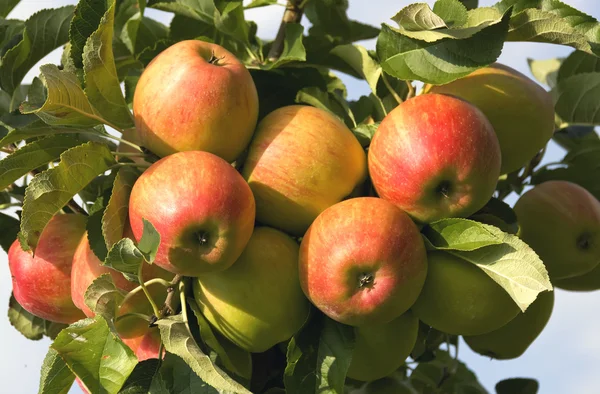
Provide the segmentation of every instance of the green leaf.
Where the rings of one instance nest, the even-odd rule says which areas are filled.
[[[419,363],[410,376],[410,384],[420,393],[431,393],[438,392],[443,393],[488,394],[487,392],[477,379],[476,375],[462,362],[450,356],[449,352],[438,349],[435,354],[436,356],[433,361]]]
[[[99,315],[104,317],[108,322],[116,316],[119,307],[124,299],[124,295],[122,293],[115,285],[110,274],[103,274],[94,280],[88,287],[84,295],[85,303],[95,315]]]
[[[252,372],[252,362],[250,353],[240,349],[239,353],[244,355],[242,357],[230,358],[225,348],[222,344],[226,344],[227,339],[221,337],[221,340],[216,336],[207,320],[202,314],[195,300],[188,298],[188,303],[194,314],[197,319],[200,330],[200,335],[203,342],[218,355],[218,359],[226,369],[250,381]],[[242,363],[235,363],[241,359],[245,361]]]
[[[287,363],[284,374],[284,382],[287,394],[302,394],[315,392],[318,383],[317,376],[317,362],[319,347],[319,339],[324,326],[325,317],[322,314],[318,313],[312,316],[299,332],[294,335],[288,344],[286,357]]]
[[[102,135],[104,132],[93,128],[83,127],[51,126],[46,124],[39,120],[25,127],[12,130],[4,137],[0,141],[0,147],[4,147],[10,144],[29,139],[43,136],[47,136],[59,134],[81,134]]]
[[[279,58],[274,63],[268,63],[264,66],[260,67],[267,70],[280,67],[288,63],[296,61],[297,62],[301,62],[306,61],[306,51],[303,42],[303,32],[304,28],[301,24],[289,23],[285,25],[285,31],[284,48]]]
[[[137,281],[137,277],[140,265],[145,263],[144,255],[140,251],[132,240],[128,238],[123,238],[112,246],[108,253],[103,265],[116,270],[122,272],[129,281]]]
[[[578,148],[588,144],[594,144],[599,143],[600,139],[593,126],[583,126],[573,125],[557,130],[553,136],[553,140],[559,144],[562,147],[568,151]]]
[[[139,362],[119,392],[119,394],[145,394],[149,393],[153,378],[158,372],[162,362],[157,359],[150,359]]]
[[[86,95],[80,85],[77,76],[71,72],[59,70],[57,66],[49,64],[40,67],[41,75],[41,79],[46,87],[48,92],[47,100],[43,103],[35,103],[30,101],[22,104],[21,111],[25,114],[35,114],[48,124],[53,125],[89,126],[107,122],[102,117],[91,105]]]
[[[7,16],[10,12],[20,1],[21,0],[0,0],[0,17],[4,18],[8,17]]]
[[[332,54],[341,58],[364,79],[366,80],[373,93],[377,94],[377,84],[381,76],[382,71],[381,67],[369,54],[365,48],[359,45],[346,44],[335,47],[331,52]]]
[[[503,380],[497,383],[495,387],[496,394],[536,394],[539,389],[539,385],[537,380],[526,378],[513,378],[509,379]]]
[[[136,55],[141,53],[145,48],[153,46],[156,42],[167,38],[169,31],[167,27],[161,23],[152,19],[145,17],[140,13],[137,13],[126,22],[120,38],[132,54]]]
[[[310,36],[332,36],[341,40],[335,45],[344,44],[359,40],[372,38],[377,35],[378,30],[374,27],[350,20],[347,15],[348,1],[330,0],[322,0],[320,1],[307,1],[305,8],[305,14],[312,24],[310,31]]]
[[[277,4],[277,0],[253,0],[243,8],[248,9],[262,7]]]
[[[216,394],[220,392],[203,381],[182,358],[170,353],[167,353],[159,371],[154,377],[149,392],[161,394],[177,393],[204,394]]]
[[[308,87],[299,91],[296,97],[296,102],[308,104],[317,108],[330,112],[351,127],[355,127],[355,121],[352,113],[350,109],[347,105],[336,93],[324,91],[316,87]]]
[[[324,325],[320,338],[317,359],[317,381],[316,392],[323,393],[340,393],[344,392],[344,383],[346,379],[346,375],[352,359],[352,355],[354,348],[354,327],[349,326],[338,323],[328,318],[325,318]]]
[[[41,369],[40,382],[38,394],[67,394],[72,386],[76,376],[70,370],[65,362],[60,356],[56,350],[50,348],[44,359]]]
[[[504,234],[495,230],[492,230],[492,226],[485,225],[471,220],[456,218],[450,218],[437,221],[426,226],[422,231],[432,247],[441,250],[473,251],[483,247],[494,245],[501,245],[504,240]]]
[[[143,218],[143,231],[142,236],[138,244],[138,248],[143,254],[145,258],[149,263],[153,263],[154,260],[159,247],[161,238],[160,235],[152,223]]]
[[[106,248],[109,249],[116,243],[123,238],[124,232],[128,222],[129,199],[132,188],[138,176],[138,172],[134,169],[130,167],[122,167],[117,173],[111,194],[110,199],[102,217],[102,234],[106,244]]]
[[[56,350],[69,367],[79,378],[89,391],[95,393],[117,393],[123,385],[137,363],[137,359],[132,350],[126,345],[121,340],[116,334],[111,331],[105,319],[101,315],[91,319],[81,320],[71,325],[60,333],[52,345],[52,349]]]
[[[552,91],[555,101],[555,111],[562,121],[571,124],[600,125],[600,103],[597,99],[600,95],[600,71],[593,73],[581,73],[559,81],[558,85]]]
[[[211,361],[209,357],[203,353],[194,340],[186,324],[183,320],[181,315],[177,315],[162,319],[157,322],[160,330],[162,340],[166,350],[182,358],[185,362],[204,382],[218,390],[227,390],[242,394],[249,393],[249,391],[230,377]]]
[[[0,54],[4,53],[17,44],[21,41],[24,28],[25,28],[25,24],[22,20],[0,19]]]
[[[380,123],[375,123],[373,124],[360,124],[352,130],[354,134],[363,147],[364,148],[369,146],[374,135]]]
[[[17,301],[12,294],[9,301],[8,318],[11,325],[24,336],[28,339],[33,340],[40,340],[43,336],[45,332],[45,320],[34,315],[24,309]]]
[[[492,197],[484,207],[470,217],[470,219],[497,227],[503,231],[512,234],[517,234],[519,229],[517,217],[513,209],[502,200]]]
[[[105,198],[99,197],[92,206],[96,212],[91,212],[86,224],[86,231],[89,245],[94,254],[100,261],[104,261],[108,254],[108,249],[102,233],[102,218],[106,208],[103,203],[104,199]],[[100,205],[99,209],[96,205]]]
[[[113,40],[114,0],[110,0],[111,5],[102,18],[98,28],[88,39],[85,45],[83,55],[83,61],[85,85],[85,92],[90,102],[98,113],[112,124],[122,128],[133,127],[133,120],[129,108],[122,93],[113,55],[112,44]]]
[[[591,73],[600,73],[600,58],[581,51],[575,51],[564,60],[563,61],[558,72],[557,80],[561,81],[578,74]]]
[[[532,177],[532,184],[536,185],[551,180],[562,180],[575,183],[585,188],[600,201],[600,172],[592,170],[584,165],[572,164],[570,166],[551,169],[547,168],[543,168],[536,172]]]
[[[69,54],[76,68],[83,69],[83,56],[84,48],[88,39],[98,27],[103,15],[107,12],[109,2],[105,0],[80,0],[75,8],[74,15],[69,28],[69,41],[71,45]]]
[[[31,171],[57,159],[65,151],[81,143],[79,140],[71,136],[54,135],[30,143],[24,146],[13,153],[0,160],[0,189],[4,189],[12,183]]]
[[[466,32],[462,33],[453,32],[460,29],[449,29],[458,39],[450,39],[442,37],[435,31],[410,32],[411,37],[406,35],[408,30],[398,31],[394,30],[388,26],[384,25],[377,41],[377,53],[384,71],[397,78],[404,80],[418,80],[433,84],[444,84],[467,75],[479,68],[484,67],[496,61],[501,52],[508,25],[510,15],[508,13],[499,18],[490,18],[491,13],[479,12],[477,17],[486,20],[482,25],[465,28]],[[474,48],[478,48],[474,57]],[[423,40],[425,36],[430,42]],[[477,9],[469,12],[476,13]],[[413,38],[418,36],[420,39]],[[419,34],[423,32],[428,34]]]
[[[2,230],[0,233],[0,246],[7,254],[9,249],[13,242],[17,239],[17,235],[20,228],[20,224],[19,220],[11,216],[7,215],[3,213],[0,213],[0,227]]]
[[[0,64],[0,87],[11,94],[15,90],[29,70],[39,61],[53,50],[59,47],[68,41],[68,31],[74,8],[70,6],[59,8],[42,10],[31,16],[25,23],[25,27],[21,41],[5,53]]]
[[[66,205],[69,200],[96,177],[108,170],[111,165],[115,164],[114,159],[106,145],[93,142],[89,142],[70,149],[61,154],[61,160],[58,166],[36,175],[30,183],[26,190],[23,207],[20,238],[22,247],[26,250],[31,246],[36,245],[39,235],[53,215]]]
[[[474,9],[478,7],[478,0],[460,0],[461,3],[469,10]]]
[[[470,251],[448,250],[448,252],[460,258],[476,265],[501,286],[505,289],[522,311],[526,310],[540,292],[552,289],[546,268],[536,253],[526,244],[517,237],[513,235],[505,233],[493,226],[480,224],[496,237],[500,238],[503,244],[486,246]]]
[[[591,54],[600,55],[600,40],[598,36],[599,26],[596,19],[558,0],[504,0],[494,6],[502,12],[514,5],[513,14],[511,18],[507,41],[526,41],[550,43],[566,45]]]
[[[528,63],[531,71],[533,75],[539,82],[548,86],[552,88],[556,86],[558,75],[559,69],[564,59],[560,58],[555,58],[544,60],[536,60],[528,58]]]

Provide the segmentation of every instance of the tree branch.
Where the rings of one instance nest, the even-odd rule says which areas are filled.
[[[176,275],[170,283],[170,285],[167,289],[168,293],[164,304],[160,312],[160,318],[166,317],[175,313],[175,308],[173,304],[174,298],[179,283],[184,277],[180,275]]]
[[[289,23],[300,23],[303,13],[304,1],[300,0],[288,0],[287,3],[286,8],[283,15],[281,24],[276,37],[272,45],[268,54],[268,59],[271,61],[276,61],[281,55],[284,49],[285,31],[286,25]]]

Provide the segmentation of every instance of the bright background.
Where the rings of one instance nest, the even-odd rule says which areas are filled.
[[[600,314],[596,313],[600,304],[600,292],[588,293],[573,293],[557,290],[555,306],[551,320],[541,335],[522,357],[516,360],[504,361],[491,360],[471,352],[465,343],[461,341],[459,358],[475,371],[483,385],[493,394],[496,381],[510,377],[535,377],[540,383],[540,394],[600,394],[600,381],[598,370],[600,363]],[[6,254],[0,250],[0,305],[6,305],[0,309],[0,336],[3,346],[0,362],[0,392],[19,394],[37,393],[40,367],[50,342],[47,338],[36,342],[28,340],[11,327],[6,314],[11,286]],[[499,61],[530,76],[526,58],[543,59],[568,56],[572,48],[536,43],[506,43]],[[350,0],[349,17],[378,26],[384,22],[394,24],[389,19],[403,7],[418,0]],[[260,37],[271,39],[275,36],[284,7],[271,6],[248,11],[247,18],[258,23]],[[77,3],[69,0],[22,0],[8,17],[24,20],[38,10]],[[596,0],[562,0],[578,9],[600,19],[600,2]],[[349,98],[354,99],[370,92],[366,83],[347,76],[341,75],[348,88]],[[39,65],[49,63],[59,64],[61,49],[55,51],[33,68],[23,82],[28,84],[37,74]],[[543,162],[554,162],[562,158],[563,152],[553,143]],[[147,8],[147,15],[168,25],[172,15]],[[480,0],[480,6],[491,6],[497,1],[491,0]],[[375,39],[360,43],[374,49]],[[75,386],[70,392],[75,393],[82,392]],[[515,199],[513,194],[507,201],[513,203]],[[434,1],[428,0],[429,5],[433,5]]]

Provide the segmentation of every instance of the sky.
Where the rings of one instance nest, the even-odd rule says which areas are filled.
[[[556,299],[553,314],[546,328],[524,355],[515,360],[503,361],[491,360],[473,353],[462,341],[459,347],[459,356],[477,375],[484,386],[493,394],[496,381],[511,377],[531,377],[540,381],[540,394],[598,394],[600,385],[597,368],[600,363],[600,314],[596,313],[600,304],[600,292],[576,293],[556,290]],[[6,313],[11,287],[6,254],[0,250],[0,305],[5,305],[0,311],[0,335],[3,345],[3,355],[0,359],[0,381],[4,391],[16,394],[37,393],[41,364],[50,344],[50,340],[29,341],[9,325]],[[539,43],[506,43],[499,61],[530,76],[526,58],[543,59],[566,56],[572,52],[571,48]],[[416,0],[350,0],[349,17],[378,26],[383,22],[394,24],[389,20],[397,11]],[[246,18],[258,22],[259,28],[258,33],[261,38],[272,39],[276,34],[283,7],[272,6],[248,11]],[[24,19],[40,9],[57,7],[77,3],[69,0],[22,0],[8,18]],[[568,4],[600,20],[600,2],[596,0],[562,0]],[[370,92],[366,82],[341,75],[348,88],[349,98],[353,99]],[[26,77],[24,83],[28,83],[38,72],[39,65],[49,63],[59,63],[61,53],[59,49],[41,61]],[[562,158],[563,152],[552,143],[543,162],[555,162]],[[170,14],[154,10],[148,10],[149,16],[168,24]],[[480,0],[480,6],[490,6],[496,2],[491,0]],[[368,48],[374,48],[375,40],[360,43]],[[510,196],[508,201],[513,204],[517,196]],[[71,393],[80,393],[80,389],[73,387]]]

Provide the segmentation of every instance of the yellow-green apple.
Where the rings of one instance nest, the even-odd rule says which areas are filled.
[[[417,338],[419,323],[418,318],[408,311],[399,317],[385,324],[366,325],[354,328],[355,334],[355,345],[351,363],[347,373],[348,377],[362,381],[373,381],[388,376],[404,364],[415,344]]]
[[[520,226],[519,237],[533,248],[543,261],[548,271],[551,281],[579,276],[591,271],[600,264],[600,203],[594,196],[581,186],[567,181],[548,181],[536,186],[521,196],[514,207]]]
[[[133,102],[133,110],[136,126],[141,144],[154,153],[162,157],[176,152],[199,150],[210,152],[230,162],[236,159],[247,146],[255,128],[258,116],[258,97],[255,85],[250,74],[243,64],[231,53],[219,45],[197,40],[187,40],[176,43],[159,54],[143,72],[136,87]]]
[[[204,274],[195,280],[193,289],[196,300],[204,316],[221,334],[241,348],[251,352],[263,352],[275,345],[288,339],[299,330],[308,317],[310,305],[301,290],[298,277],[298,245],[295,240],[278,230],[266,227],[257,227],[240,257],[231,267],[224,271]]]
[[[293,235],[302,236],[312,222],[322,211],[351,194],[353,190],[365,180],[367,172],[366,155],[358,141],[346,126],[333,115],[323,110],[308,106],[295,105],[280,108],[267,115],[259,124],[252,141],[242,173],[249,184],[255,196],[258,222],[283,230]]]
[[[540,293],[537,299],[532,303],[524,313],[519,313],[515,318],[505,325],[498,329],[488,333],[474,336],[465,336],[464,339],[471,349],[479,354],[497,359],[513,359],[521,356],[539,335],[546,325],[550,318],[554,304],[554,291]]]
[[[8,255],[9,268],[11,273],[14,297],[24,309],[37,316],[50,321],[69,324],[86,317],[76,306],[71,298],[71,272],[73,257],[78,244],[85,231],[86,217],[82,215],[68,214],[56,214],[48,223],[41,233],[34,255],[30,252],[23,251],[18,240],[13,243],[9,250]]]
[[[197,276],[205,272],[223,270],[232,265],[242,252],[253,231],[255,215],[255,201],[249,186],[242,177],[229,163],[210,153],[198,151],[189,151],[174,154],[160,160],[147,169],[138,179],[132,188],[129,207],[130,223],[136,240],[140,241],[143,231],[143,218],[152,223],[161,237],[160,244],[154,263],[169,271],[184,276]]]
[[[484,113],[491,123],[499,140],[502,159],[501,174],[508,173],[517,170],[523,166],[530,160],[545,146],[552,136],[555,128],[554,104],[551,95],[531,79],[510,67],[497,63],[490,66],[477,70],[465,77],[442,86],[426,86],[424,91],[434,93],[447,94],[464,99],[475,105]]]
[[[564,290],[576,291],[580,291],[585,292],[599,290],[600,288],[600,265],[591,271],[586,273],[582,275],[564,279],[553,280],[552,283],[555,287],[560,288]]]
[[[491,125],[481,111],[465,101],[445,95],[430,94],[418,96],[406,101],[394,109],[385,117],[376,131],[369,149],[369,170],[373,184],[380,197],[390,201],[418,221],[427,223],[447,217],[466,217],[476,212],[488,202],[494,192],[500,172],[500,150],[497,138]]]
[[[419,297],[411,309],[416,316],[426,324],[439,331],[453,335],[479,335],[498,329],[513,319],[519,312],[519,308],[506,291],[477,266],[449,253],[439,251],[435,251],[428,254],[428,272],[426,281]]]
[[[427,273],[427,259],[423,241],[418,229],[408,215],[387,201],[378,198],[362,197],[347,200],[334,205],[320,214],[306,233],[301,243],[299,261],[300,283],[305,294],[314,305],[331,318],[341,323],[356,326],[385,324],[397,318],[409,309],[418,297]]]
[[[94,314],[85,303],[85,293],[94,280],[104,274],[110,274],[115,285],[118,289],[129,292],[139,285],[128,280],[119,272],[103,265],[91,249],[88,238],[86,233],[82,238],[75,252],[73,259],[71,275],[71,296],[74,303],[77,307],[83,311],[86,316],[93,318]],[[167,280],[171,280],[175,275],[157,266],[145,264],[142,273],[144,281],[156,278],[161,278]],[[131,231],[128,227],[125,232],[127,238],[133,238]]]

